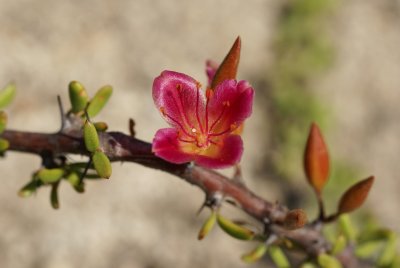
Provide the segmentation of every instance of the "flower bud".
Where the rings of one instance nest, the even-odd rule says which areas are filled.
[[[84,110],[85,109],[88,102],[88,96],[86,91],[83,85],[80,83],[76,81],[71,81],[69,85],[69,96],[71,104],[71,111],[74,113],[78,113]]]
[[[92,118],[98,114],[103,108],[108,101],[112,93],[112,87],[107,85],[99,89],[95,96],[92,98],[88,106],[87,111],[88,114],[90,118]]]
[[[110,161],[106,155],[103,152],[99,151],[95,151],[92,157],[92,162],[93,160],[94,167],[100,177],[108,179],[111,175],[112,171],[112,169]]]

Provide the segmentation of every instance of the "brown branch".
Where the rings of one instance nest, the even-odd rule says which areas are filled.
[[[289,230],[284,227],[283,223],[289,211],[286,207],[268,201],[255,194],[244,185],[228,178],[212,170],[191,164],[184,164],[178,165],[167,162],[155,156],[151,150],[151,144],[119,132],[99,133],[102,148],[111,161],[135,162],[148,167],[161,170],[182,178],[188,182],[201,188],[208,197],[216,193],[233,199],[241,209],[254,218],[265,224],[267,231],[281,237],[289,239],[311,256],[316,256],[320,253],[329,251],[330,246],[321,233],[321,226],[310,224],[306,225],[302,228],[294,230]],[[61,133],[47,134],[7,130],[0,136],[10,142],[9,150],[40,155],[51,153],[55,155],[72,154],[88,155],[83,142],[80,131],[65,131]],[[354,264],[355,256],[346,252],[346,257],[341,261]]]

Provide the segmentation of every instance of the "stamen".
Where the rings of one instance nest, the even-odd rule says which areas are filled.
[[[194,138],[196,137],[194,136],[185,130],[185,129],[180,122],[171,116],[166,113],[164,107],[161,107],[160,110],[162,111],[163,115],[170,119],[171,120],[176,124],[179,126],[183,133],[184,133],[188,136]]]
[[[214,136],[212,137],[223,135],[227,133],[229,133],[236,129],[237,128],[237,124],[235,123],[234,123],[230,125],[229,128],[221,132],[217,133],[211,133],[207,135],[210,136]]]
[[[194,143],[197,141],[193,140],[187,140],[180,138],[178,138],[179,141],[187,143]]]
[[[208,124],[208,107],[209,101],[214,94],[214,91],[211,89],[207,89],[206,92],[206,105],[205,114],[206,120],[205,118],[206,122],[206,133],[210,132],[209,131]]]
[[[189,119],[188,121],[185,112],[184,114],[182,100],[180,93],[179,96],[181,104],[181,108],[178,104],[173,94],[168,94],[169,97],[171,97],[175,106],[178,110],[182,120],[184,123],[188,128],[191,128],[191,125],[189,123]],[[178,91],[179,93],[182,91]]]
[[[196,118],[198,122],[199,126],[201,132],[204,133],[204,132],[200,119],[198,110],[199,102],[199,94],[200,88],[197,89],[196,98]]]
[[[224,105],[223,103],[223,109],[222,111],[216,120],[214,121],[209,130],[210,133],[215,126],[221,119],[226,110],[226,107],[229,107],[229,105]]]

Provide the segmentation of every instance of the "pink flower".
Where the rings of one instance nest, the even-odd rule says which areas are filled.
[[[251,116],[254,91],[252,87],[245,81],[227,80],[218,85],[215,90],[207,89],[205,95],[201,89],[200,83],[185,74],[169,71],[165,71],[153,81],[153,97],[155,104],[165,119],[173,127],[158,130],[154,137],[152,150],[157,156],[170,162],[178,164],[193,161],[197,164],[209,168],[221,168],[231,166],[239,162],[243,151],[243,144],[240,136],[233,133],[242,123],[245,119]]]

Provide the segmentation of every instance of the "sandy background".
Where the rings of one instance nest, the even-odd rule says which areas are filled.
[[[130,116],[136,120],[138,137],[150,141],[156,130],[165,124],[154,108],[151,97],[152,80],[163,70],[168,69],[184,72],[205,83],[204,65],[205,59],[221,60],[238,34],[242,37],[243,45],[239,78],[263,77],[268,71],[272,56],[271,46],[278,12],[282,6],[280,1],[190,1],[49,1],[2,1],[0,3],[0,85],[14,79],[18,87],[18,96],[10,110],[10,128],[23,130],[52,132],[59,128],[59,118],[55,96],[60,94],[66,104],[68,81],[78,80],[85,84],[91,94],[103,84],[112,84],[116,90],[109,106],[98,118],[107,122],[113,130],[127,131],[127,121]],[[47,189],[41,190],[35,198],[19,199],[16,194],[19,188],[29,180],[31,172],[39,167],[39,158],[10,152],[0,163],[2,185],[0,192],[0,267],[7,267],[197,267],[248,267],[239,261],[239,256],[254,245],[235,241],[217,231],[201,243],[195,238],[206,214],[196,217],[195,213],[204,198],[200,191],[169,175],[133,164],[115,164],[112,179],[108,181],[89,183],[85,195],[77,195],[67,184],[61,185],[60,197],[61,209],[57,212],[50,208]],[[329,29],[337,51],[334,67],[315,81],[315,92],[334,112],[335,126],[327,136],[332,153],[359,166],[366,176],[373,174],[378,178],[367,204],[387,225],[399,231],[399,203],[400,107],[398,103],[400,96],[400,1],[349,0],[338,6]],[[262,100],[257,100],[254,115],[248,122],[245,137],[244,173],[250,187],[272,200],[280,197],[253,172],[261,163],[256,160],[264,153],[259,150],[260,144],[268,135],[267,124],[261,111]],[[263,267],[261,263],[251,267]]]

